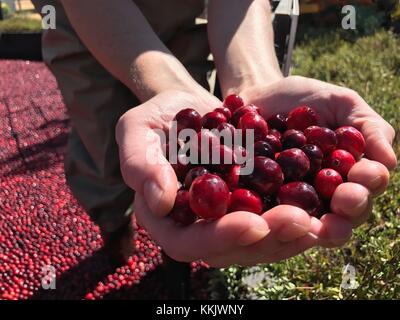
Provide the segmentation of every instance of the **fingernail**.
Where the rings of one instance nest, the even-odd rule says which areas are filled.
[[[310,228],[309,226],[304,226],[304,225],[293,222],[292,225],[298,229],[302,233],[306,234]]]
[[[353,207],[349,208],[350,212],[357,215],[362,213],[366,210],[368,203],[368,197],[365,197],[361,202]]]
[[[379,188],[382,184],[382,180],[383,180],[381,176],[377,176],[376,178],[372,179],[369,183],[369,185],[371,189],[375,189]]]
[[[312,238],[316,240],[320,239],[318,237],[318,236],[311,232],[306,233]]]
[[[160,205],[164,192],[155,181],[151,180],[146,180],[144,184],[144,190],[143,188],[144,196],[144,197],[148,206],[152,211],[153,212],[158,213]]]
[[[250,226],[247,230],[243,232],[237,241],[238,245],[242,246],[246,246],[254,243],[262,239],[269,234],[270,230],[268,226],[268,225],[264,219],[258,216],[255,216],[249,224]]]

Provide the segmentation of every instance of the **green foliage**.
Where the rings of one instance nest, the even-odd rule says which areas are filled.
[[[229,290],[230,298],[251,299],[400,299],[400,170],[398,169],[392,173],[390,185],[386,193],[376,199],[372,216],[367,224],[355,230],[352,240],[344,247],[339,249],[330,249],[314,248],[301,255],[282,262],[250,268],[233,267],[223,270],[225,284]],[[400,129],[400,40],[389,32],[381,31],[371,36],[360,38],[354,42],[346,41],[339,33],[328,32],[316,38],[308,38],[296,49],[294,73],[316,78],[352,88],[358,91],[372,107],[394,126],[398,133]],[[356,272],[357,290],[341,289],[343,267],[347,264],[354,266]],[[395,142],[395,151],[400,157],[400,142],[398,136]]]
[[[5,3],[3,1],[1,4],[1,8],[3,16],[3,19],[9,18],[12,14],[10,7]]]
[[[41,32],[41,23],[40,19],[36,19],[32,18],[25,14],[15,14],[7,19],[0,21],[0,33],[13,32],[11,33],[28,32]]]

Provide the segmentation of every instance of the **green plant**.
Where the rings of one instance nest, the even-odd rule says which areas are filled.
[[[13,32],[17,33],[20,32],[41,32],[41,20],[32,18],[30,16],[23,14],[15,14],[7,19],[0,21],[0,33]]]
[[[10,8],[6,3],[2,2],[1,3],[1,8],[3,16],[3,19],[5,19],[9,18],[12,14],[12,12]]]

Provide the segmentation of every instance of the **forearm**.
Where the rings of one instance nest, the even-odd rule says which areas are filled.
[[[184,67],[170,52],[159,39],[152,29],[147,21],[135,4],[130,0],[119,1],[117,6],[110,0],[97,0],[95,5],[90,1],[63,0],[62,2],[71,23],[82,41],[101,64],[114,76],[126,85],[142,102],[165,90],[172,89],[183,89],[198,86]]]
[[[224,95],[233,92],[239,92],[245,87],[269,83],[282,78],[274,47],[271,9],[268,0],[213,0],[209,2],[208,15],[208,33],[211,50],[213,54],[217,69],[222,91]]]

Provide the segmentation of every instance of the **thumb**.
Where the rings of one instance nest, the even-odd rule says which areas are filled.
[[[175,173],[173,169],[163,154],[161,146],[160,136],[149,128],[132,126],[126,128],[122,125],[117,130],[117,141],[119,146],[119,150],[121,167],[121,172],[125,182],[128,186],[143,196],[147,205],[154,214],[160,216],[164,216],[170,212],[173,206],[176,195],[178,182]]]

